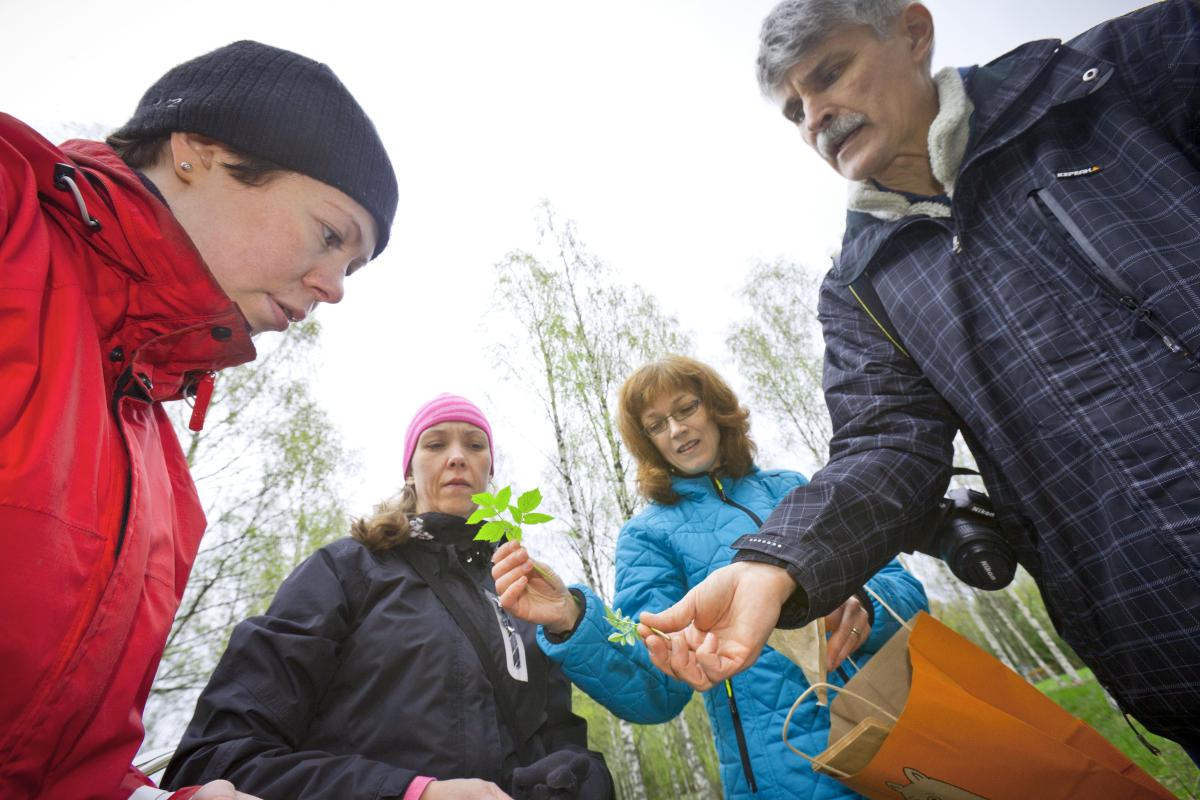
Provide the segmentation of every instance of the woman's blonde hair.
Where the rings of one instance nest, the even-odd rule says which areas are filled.
[[[742,477],[752,470],[757,448],[749,435],[749,413],[739,402],[733,391],[713,368],[687,356],[669,355],[638,368],[626,380],[620,390],[618,404],[618,425],[622,438],[637,463],[638,492],[652,501],[669,505],[679,501],[679,496],[671,486],[671,475],[677,472],[666,460],[645,432],[641,417],[648,405],[661,397],[680,391],[690,391],[700,399],[703,409],[717,424],[720,436],[715,472],[730,477]]]
[[[386,550],[408,541],[411,533],[410,519],[416,514],[417,496],[415,485],[412,481],[407,481],[397,495],[377,505],[371,515],[354,521],[351,527],[351,536],[372,551]]]

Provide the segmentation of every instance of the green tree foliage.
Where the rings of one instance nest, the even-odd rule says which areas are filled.
[[[820,465],[827,460],[831,428],[822,390],[822,344],[816,316],[816,299],[819,280],[810,271],[796,263],[781,260],[772,262],[758,262],[751,269],[739,295],[751,309],[749,318],[733,326],[726,340],[741,375],[749,384],[749,404],[758,418],[769,417],[777,423],[792,451],[809,463]]]
[[[535,251],[513,251],[497,264],[498,306],[516,327],[516,344],[497,348],[494,359],[504,376],[538,398],[550,427],[548,504],[556,518],[566,525],[571,553],[578,561],[586,583],[607,600],[610,596],[614,539],[622,524],[635,513],[640,503],[633,485],[633,468],[616,426],[616,394],[622,382],[637,366],[666,354],[690,350],[690,341],[641,287],[619,283],[609,266],[585,248],[571,222],[558,219],[548,203],[542,202],[538,216],[540,247]]]
[[[181,402],[170,409],[208,517],[208,526],[150,694],[145,749],[176,744],[198,696],[222,653],[233,625],[247,617],[264,611],[280,582],[312,551],[345,533],[348,521],[340,499],[342,483],[354,468],[329,417],[310,396],[311,361],[320,333],[319,322],[310,318],[276,340],[255,362],[219,373],[203,431],[194,432],[185,428],[191,410]]]

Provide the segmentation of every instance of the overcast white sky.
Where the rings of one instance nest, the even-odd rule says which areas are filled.
[[[391,244],[383,256],[348,282],[344,303],[320,311],[326,332],[316,391],[364,467],[350,492],[350,507],[362,511],[397,487],[403,426],[420,402],[445,389],[476,397],[490,415],[508,473],[497,478],[526,488],[542,480],[531,397],[483,379],[492,267],[507,251],[534,244],[533,211],[542,197],[575,222],[590,249],[653,294],[696,338],[699,356],[732,373],[721,343],[731,322],[744,313],[731,299],[752,259],[785,256],[823,269],[842,232],[844,184],[757,93],[753,73],[757,29],[775,0],[534,0],[430,2],[163,2],[159,0],[0,0],[0,108],[56,138],[71,124],[114,128],[126,119],[147,86],[172,65],[236,39],[251,38],[295,50],[330,64],[371,115],[389,148],[400,179],[400,205]],[[930,0],[937,27],[935,67],[984,62],[1029,39],[1070,37],[1097,22],[1143,5],[1134,0]],[[764,441],[767,466],[810,467],[794,463]]]

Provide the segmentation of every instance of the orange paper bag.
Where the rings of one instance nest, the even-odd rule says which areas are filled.
[[[1043,800],[1091,798],[1110,800],[1169,800],[1174,797],[1091,727],[1071,715],[992,656],[922,611],[901,629],[844,687],[828,686],[838,694],[831,704],[830,748],[810,760],[816,770],[830,774],[864,796],[880,800],[915,798],[935,800]]]

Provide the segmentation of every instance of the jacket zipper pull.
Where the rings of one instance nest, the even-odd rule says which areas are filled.
[[[187,427],[193,431],[198,432],[203,429],[206,414],[213,391],[215,379],[215,372],[209,371],[200,378],[196,386],[195,400],[191,416]]]
[[[710,474],[709,476],[712,483],[717,492],[719,498],[723,501],[725,501],[725,496],[723,486],[720,480],[716,476],[715,474]]]

